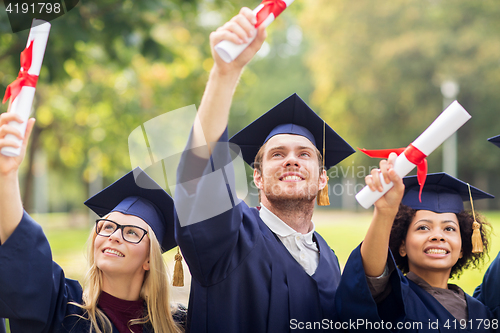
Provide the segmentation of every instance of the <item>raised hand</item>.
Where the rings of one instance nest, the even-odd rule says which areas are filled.
[[[380,162],[380,168],[372,170],[370,175],[365,178],[365,181],[372,191],[383,191],[380,176],[382,173],[383,179],[386,183],[393,182],[394,186],[383,196],[375,202],[375,209],[373,214],[373,218],[361,247],[361,254],[366,276],[378,277],[383,273],[386,263],[387,253],[392,225],[399,208],[400,203],[404,194],[404,185],[400,176],[398,176],[393,167],[394,162],[397,157],[396,153],[391,153],[388,159]]]
[[[6,156],[0,153],[0,176],[6,176],[13,173],[16,173],[25,156],[28,141],[35,122],[34,118],[28,120],[28,122],[25,133],[21,134],[19,131],[9,124],[12,121],[22,122],[22,119],[16,114],[11,112],[7,112],[0,115],[0,150],[4,147],[12,147],[17,148],[20,146],[15,141],[6,139],[6,134],[11,134],[23,140],[21,152],[19,156],[12,157]]]
[[[380,178],[381,173],[384,181],[388,184],[392,181],[394,185],[394,187],[378,200],[375,203],[375,209],[380,213],[387,213],[394,216],[397,212],[404,193],[404,185],[400,176],[394,171],[394,163],[397,157],[396,153],[391,153],[388,160],[382,160],[379,165],[379,169],[373,169],[370,175],[365,178],[365,181],[372,191],[383,191],[382,184]]]
[[[262,45],[267,35],[264,26],[260,26],[258,29],[254,27],[257,22],[256,17],[252,10],[246,7],[243,7],[238,14],[229,21],[210,34],[210,43],[215,64],[220,71],[224,74],[233,71],[240,71],[253,57],[258,51]],[[255,34],[257,35],[255,39],[234,61],[229,64],[223,61],[214,49],[214,46],[223,40],[227,40],[237,44],[242,44],[248,42]]]

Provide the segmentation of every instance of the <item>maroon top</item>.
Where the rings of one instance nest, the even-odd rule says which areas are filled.
[[[104,312],[118,330],[121,333],[131,333],[130,328],[135,333],[142,333],[142,325],[132,325],[128,329],[128,322],[133,319],[138,319],[144,316],[145,309],[144,300],[132,301],[122,300],[102,291],[99,300],[98,305]]]

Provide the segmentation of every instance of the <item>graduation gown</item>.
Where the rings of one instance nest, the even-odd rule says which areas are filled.
[[[433,296],[413,282],[406,278],[398,268],[390,275],[391,293],[384,300],[376,304],[369,289],[363,265],[359,245],[351,254],[346,264],[336,296],[336,306],[340,322],[351,324],[348,328],[354,332],[390,332],[389,326],[396,332],[489,332],[493,331],[485,327],[484,319],[492,320],[492,316],[490,311],[480,302],[465,293],[468,313],[468,320],[466,329],[461,330],[460,324]],[[389,260],[395,262],[389,250]]]
[[[480,301],[486,305],[493,313],[496,319],[500,320],[500,251],[496,258],[495,258],[486,272],[484,276],[482,284],[477,287],[474,292],[473,296]]]
[[[319,264],[315,273],[309,276],[262,220],[257,209],[248,207],[244,202],[235,200],[231,208],[211,218],[182,227],[177,216],[175,234],[192,276],[188,316],[187,331],[192,333],[207,332],[229,332],[233,333],[248,332],[289,332],[308,325],[316,324],[316,331],[329,326],[325,323],[335,319],[334,298],[341,273],[336,255],[320,235],[315,232],[314,236],[320,252]],[[193,214],[199,214],[199,210],[211,199],[232,197],[232,184],[205,182],[206,177],[198,176],[196,191],[192,193],[182,186],[177,185],[175,196],[176,209],[190,205]],[[183,172],[193,172],[193,165],[203,163],[207,176],[213,172],[210,168],[219,162],[202,160],[185,151],[178,170],[178,184],[182,184],[184,179],[197,179],[195,175],[185,176]],[[223,134],[221,141],[227,140],[227,133]],[[231,171],[226,168],[227,174],[231,177]],[[209,197],[200,194],[209,192]]]
[[[74,315],[83,315],[82,309],[76,306],[67,304],[72,301],[82,305],[82,288],[78,281],[65,278],[62,268],[53,261],[49,244],[40,226],[25,212],[20,223],[14,232],[0,248],[0,317],[9,318],[11,333],[36,333],[40,332],[55,333],[70,332],[74,333],[89,332],[89,322]],[[143,333],[152,333],[144,326]],[[119,332],[113,325],[113,333]]]

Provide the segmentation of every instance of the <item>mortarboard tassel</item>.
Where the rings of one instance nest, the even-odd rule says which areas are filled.
[[[482,253],[483,251],[483,244],[481,235],[480,230],[481,224],[476,221],[472,197],[469,184],[467,184],[469,188],[469,192],[472,211],[474,220],[472,228],[473,228],[472,241],[472,253]]]
[[[326,184],[326,186],[320,191],[319,192],[317,198],[317,204],[320,206],[326,206],[330,205],[328,190],[328,184]],[[327,182],[329,178],[330,177],[327,177]]]
[[[480,231],[480,225],[478,222],[474,221],[473,225],[472,244],[472,253],[482,253],[483,251],[483,245],[481,236]]]
[[[173,279],[173,286],[179,287],[183,287],[184,285],[184,278],[182,262],[182,256],[179,251],[179,247],[178,246],[178,251],[174,258],[175,261]]]
[[[321,190],[319,192],[317,196],[317,204],[320,206],[326,206],[330,205],[328,190],[328,182],[329,178],[327,175],[327,183],[325,187]],[[324,170],[325,160],[325,128],[326,124],[324,121],[323,136],[323,168]]]

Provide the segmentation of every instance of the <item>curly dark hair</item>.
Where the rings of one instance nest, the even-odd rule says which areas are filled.
[[[459,277],[464,270],[470,267],[477,268],[483,263],[488,251],[489,241],[489,236],[491,232],[491,225],[487,222],[483,216],[476,214],[476,221],[480,223],[480,229],[483,245],[483,252],[479,253],[472,253],[472,236],[473,230],[472,225],[474,221],[472,211],[464,211],[456,214],[459,223],[462,245],[462,256],[452,268],[450,274],[450,278],[455,277]],[[395,260],[397,267],[404,273],[409,273],[409,268],[407,256],[403,257],[399,254],[399,249],[401,245],[406,238],[408,229],[417,211],[401,203],[399,209],[394,221],[391,232],[389,246]]]

